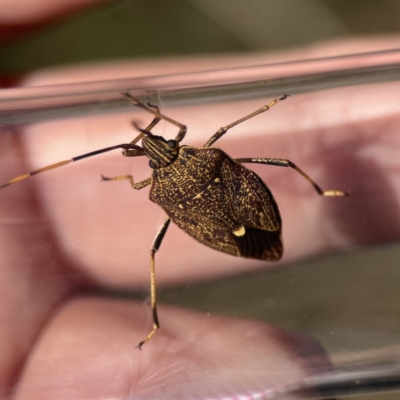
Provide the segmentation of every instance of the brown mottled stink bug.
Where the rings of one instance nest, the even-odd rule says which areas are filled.
[[[141,132],[132,142],[102,149],[51,165],[14,178],[0,186],[0,189],[40,173],[86,158],[117,149],[123,148],[122,154],[127,157],[147,156],[152,173],[151,177],[135,184],[132,175],[119,176],[110,178],[102,176],[102,180],[128,180],[133,188],[139,190],[151,184],[149,199],[162,207],[168,216],[154,239],[150,252],[151,304],[153,319],[153,327],[150,333],[138,344],[139,348],[153,337],[159,328],[156,303],[155,264],[154,257],[160,246],[171,220],[196,240],[212,248],[232,255],[271,261],[279,260],[283,252],[281,237],[281,217],[272,193],[257,174],[242,165],[244,163],[258,163],[293,168],[310,182],[320,196],[347,196],[346,192],[332,190],[324,191],[305,173],[289,160],[269,158],[247,158],[233,159],[220,149],[210,147],[231,128],[251,118],[268,110],[278,102],[287,98],[286,94],[248,115],[220,129],[200,148],[180,145],[187,131],[186,126],[160,113],[158,106],[149,103],[143,104],[128,93],[123,93],[133,104],[156,116],[146,129],[141,129],[132,123]],[[163,137],[152,134],[151,129],[162,119],[178,127],[179,131],[175,139],[166,141]],[[142,139],[142,147],[135,144]]]

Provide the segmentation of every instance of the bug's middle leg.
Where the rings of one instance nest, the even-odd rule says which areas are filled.
[[[287,159],[263,158],[240,158],[235,160],[240,163],[254,163],[270,165],[285,167],[289,167],[293,169],[305,178],[314,188],[318,194],[323,196],[330,197],[340,197],[347,196],[350,194],[347,192],[335,190],[322,190],[320,186],[310,177],[303,171],[292,162]]]
[[[135,183],[132,175],[124,175],[120,176],[108,177],[101,175],[102,180],[104,181],[108,181],[115,180],[113,181],[127,180],[129,181],[133,189],[138,190],[139,190],[151,184],[151,178],[148,178],[142,181]]]
[[[159,249],[166,232],[171,221],[169,217],[167,217],[156,236],[154,240],[151,248],[150,257],[150,285],[151,301],[151,305],[153,321],[153,327],[149,334],[136,346],[140,349],[147,342],[151,339],[158,330],[160,326],[157,313],[156,294],[155,269],[155,254]]]
[[[237,125],[262,113],[267,111],[273,106],[280,101],[284,100],[289,96],[285,93],[282,97],[274,99],[273,101],[250,114],[233,122],[232,123],[220,128],[206,143],[203,147],[209,147],[224,135],[228,130]]]

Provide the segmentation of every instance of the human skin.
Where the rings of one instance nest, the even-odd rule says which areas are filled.
[[[174,398],[198,395],[204,387],[222,395],[240,394],[244,387],[256,390],[275,390],[308,377],[312,365],[306,354],[323,354],[314,341],[262,323],[207,314],[160,305],[161,331],[140,351],[134,347],[151,326],[150,310],[147,304],[93,294],[93,289],[142,288],[148,285],[148,263],[150,243],[164,217],[162,211],[147,200],[146,190],[135,192],[124,182],[99,183],[99,174],[114,175],[127,168],[142,180],[151,173],[146,163],[128,160],[117,169],[118,156],[110,155],[87,161],[30,179],[0,191],[0,380],[1,394],[19,399],[124,398]],[[322,199],[315,194],[309,184],[293,171],[270,167],[256,169],[278,199],[284,223],[285,262],[326,252],[399,239],[398,202],[397,168],[395,153],[399,120],[397,83],[337,89],[316,94],[294,96],[227,135],[218,145],[236,157],[288,157],[314,177],[324,189],[351,190],[351,197],[344,199]],[[3,129],[0,139],[1,176],[3,181],[65,155],[72,156],[134,138],[130,120],[147,121],[145,113],[129,116],[112,115],[46,123],[26,128],[21,136]],[[172,226],[156,259],[159,284],[193,282],[271,265],[228,256],[206,248]],[[196,69],[238,65],[242,60],[228,59],[166,60],[162,70],[159,63],[149,62],[68,68],[31,74],[20,81],[28,86],[95,79],[109,79],[137,75],[183,72]],[[189,107],[162,111],[190,127],[185,143],[200,145],[220,127],[263,105],[257,100],[241,104]],[[286,57],[313,57],[392,47],[391,39],[349,41],[293,52]],[[244,59],[247,64],[260,62],[261,55]],[[375,210],[377,202],[383,206],[379,214]],[[66,144],[60,145],[59,138],[66,138]]]
[[[2,357],[3,394],[15,391],[16,398],[101,398],[108,395],[117,398],[172,398],[204,392],[204,385],[212,392],[224,395],[240,394],[244,387],[258,392],[279,390],[308,376],[310,364],[305,356],[318,354],[325,360],[323,352],[311,338],[303,338],[267,324],[207,314],[160,305],[159,312],[162,329],[140,352],[135,346],[151,326],[149,305],[92,293],[97,289],[138,288],[148,285],[148,250],[158,224],[164,214],[148,201],[145,191],[136,194],[126,183],[100,183],[96,163],[82,162],[77,175],[88,183],[89,198],[79,196],[81,183],[74,179],[71,186],[58,189],[47,180],[57,178],[61,184],[69,174],[68,168],[42,175],[43,180],[31,179],[3,189],[0,210],[2,216],[1,237],[2,308],[5,322],[0,330]],[[159,284],[193,282],[265,265],[245,262],[207,249],[173,227],[156,259]],[[13,175],[34,167],[35,158],[25,157],[31,142],[35,149],[42,141],[39,137],[58,126],[56,122],[28,128],[22,133],[30,133],[27,141],[20,142],[20,135],[4,130],[2,137],[2,160]],[[101,121],[80,119],[80,127],[90,125],[94,133],[105,122],[102,116]],[[70,143],[76,152],[82,144],[78,131],[65,125],[61,131],[77,134],[75,144]],[[113,158],[119,160],[116,155],[109,160],[101,159],[104,168],[112,173]],[[148,166],[135,163],[135,173],[149,174]],[[79,197],[78,203],[66,201],[68,192]],[[125,133],[132,134],[128,115]],[[103,195],[91,191],[97,187],[105,191]],[[115,200],[124,202],[137,194],[126,204],[115,205]],[[48,145],[64,148],[51,139]],[[110,117],[112,126],[120,118]],[[46,163],[38,153],[37,161]],[[127,219],[130,210],[135,213]],[[104,242],[98,249],[99,240]]]

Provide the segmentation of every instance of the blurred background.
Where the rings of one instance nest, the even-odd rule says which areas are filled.
[[[310,44],[350,37],[394,35],[400,32],[400,2],[395,0],[303,0],[297,3],[290,0],[154,0],[150,1],[124,0],[105,2],[77,13],[25,25],[0,23],[0,74],[9,78],[28,71],[71,64],[122,59],[138,59],[167,56],[209,54],[228,54],[261,51],[277,52]],[[282,270],[253,272],[247,275],[160,291],[161,302],[179,304],[209,312],[267,321],[290,330],[306,332],[317,338],[330,353],[343,353],[398,345],[400,326],[396,317],[400,312],[398,297],[400,245],[391,244],[378,248],[372,248],[299,262],[295,267]]]
[[[302,45],[350,36],[394,34],[400,31],[400,2],[393,0],[324,0],[303,0],[295,6],[292,0],[248,0],[244,2],[233,0],[154,0],[150,1],[125,0],[121,1],[106,1],[94,7],[85,9],[76,14],[60,17],[49,25],[47,21],[32,22],[21,30],[17,23],[3,23],[0,27],[0,71],[3,75],[19,73],[24,71],[63,64],[104,60],[172,55],[248,52],[253,51],[276,51]]]

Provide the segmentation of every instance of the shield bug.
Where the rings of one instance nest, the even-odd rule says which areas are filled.
[[[153,328],[143,340],[138,343],[139,348],[153,337],[160,326],[157,313],[155,271],[155,254],[159,249],[171,220],[183,230],[198,241],[212,248],[232,255],[269,261],[279,260],[283,252],[281,237],[281,218],[277,204],[270,190],[256,173],[246,168],[243,164],[252,163],[271,165],[292,168],[309,181],[319,195],[332,197],[347,196],[347,192],[332,190],[323,190],[303,171],[288,159],[264,158],[244,158],[234,159],[221,150],[211,146],[233,127],[268,110],[277,103],[287,98],[286,94],[255,111],[221,128],[200,148],[180,144],[186,134],[186,126],[160,113],[159,108],[151,103],[144,104],[128,93],[122,93],[136,106],[155,116],[152,121],[144,130],[133,124],[141,132],[129,143],[121,144],[84,154],[31,172],[14,178],[0,186],[0,189],[23,180],[31,176],[80,160],[116,149],[121,149],[124,157],[148,156],[152,172],[151,177],[139,182],[134,182],[134,178],[130,175],[111,177],[102,176],[102,180],[128,180],[133,189],[140,190],[150,185],[149,199],[163,208],[167,215],[151,246],[150,255],[150,278],[151,306],[153,318]],[[161,119],[174,125],[180,130],[174,140],[167,140],[160,136],[154,135],[151,131]],[[141,140],[141,146],[136,144]]]

